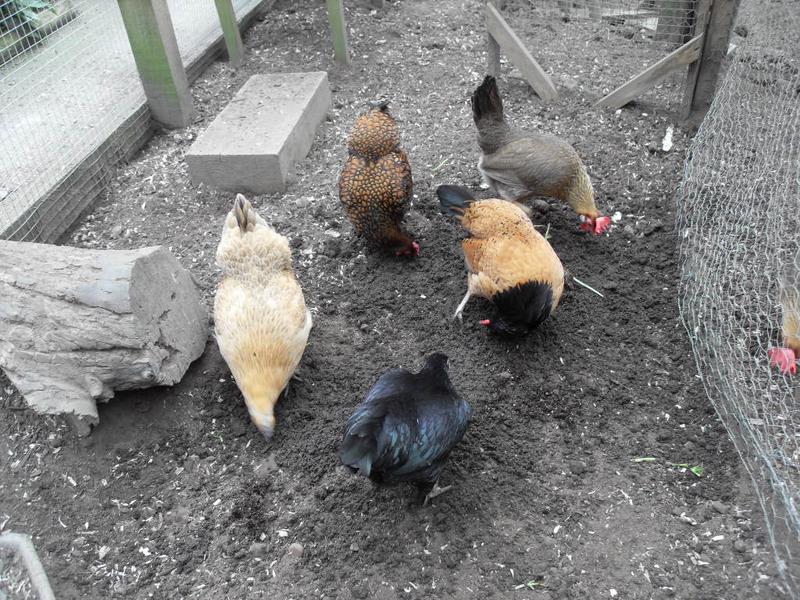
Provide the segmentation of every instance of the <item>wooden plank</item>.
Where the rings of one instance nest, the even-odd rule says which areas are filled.
[[[487,30],[487,74],[491,75],[497,78],[500,76],[500,49],[499,45],[492,35]],[[497,7],[499,0],[487,0],[488,3]]]
[[[684,90],[684,98],[683,102],[684,116],[688,118],[699,71],[701,60],[698,60],[689,65]],[[693,16],[692,30],[694,35],[705,33],[707,26],[713,0],[699,0]]]
[[[172,128],[184,127],[192,122],[195,115],[186,75],[178,48],[167,3],[162,0],[118,0],[119,6],[137,67],[152,114],[155,120],[165,127]]]
[[[490,2],[486,6],[487,28],[489,33],[509,58],[521,72],[526,80],[543,101],[551,101],[558,97],[558,93],[550,78],[532,56],[515,33],[508,25],[496,8]]]
[[[704,35],[700,34],[676,50],[643,71],[595,103],[595,106],[602,106],[616,109],[621,107],[637,97],[643,92],[657,84],[673,71],[698,60],[700,53]]]
[[[689,118],[697,122],[701,120],[711,105],[719,76],[729,47],[731,33],[739,4],[739,0],[713,0],[709,9],[705,40],[695,73],[690,73],[694,80],[691,90],[687,85],[687,101]]]
[[[343,0],[327,0],[327,7],[331,34],[334,47],[334,52],[336,60],[343,64],[349,64],[350,60],[346,28],[343,5]]]
[[[244,50],[241,36],[234,8],[231,0],[214,0],[220,21],[230,64],[235,68],[240,67],[243,61]]]

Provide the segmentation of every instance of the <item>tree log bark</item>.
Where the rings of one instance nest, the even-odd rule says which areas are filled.
[[[175,384],[181,379],[191,362],[203,353],[208,334],[208,315],[190,275],[170,252],[160,246],[133,250],[90,250],[31,243],[0,241],[0,365],[31,407],[38,413],[74,415],[85,427],[98,423],[96,402],[110,400],[115,391]]]

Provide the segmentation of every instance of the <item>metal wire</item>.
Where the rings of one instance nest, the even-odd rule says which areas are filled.
[[[509,24],[526,43],[535,57],[558,85],[566,78],[591,94],[602,97],[624,83],[635,74],[654,64],[692,37],[696,0],[509,0],[502,3],[502,12]],[[669,75],[660,83],[637,98],[637,102],[677,111],[682,106],[686,73],[685,69]]]
[[[117,141],[128,138],[137,141],[148,128],[132,117],[144,106],[145,99],[116,0],[53,0],[53,10],[40,10],[37,22],[24,21],[20,3],[13,0],[0,0],[0,49],[0,90],[0,205],[0,237],[52,241],[45,232],[64,231],[76,216],[64,186],[64,198],[47,197],[62,190],[61,184],[82,169],[78,175],[94,174],[86,180],[84,189],[96,193],[110,174],[109,166],[127,154]],[[168,4],[184,64],[188,64],[203,52],[222,32],[214,4],[208,0],[169,0]],[[112,134],[116,135],[114,160],[95,155],[105,147]],[[233,0],[237,14],[251,5],[253,0]],[[48,198],[47,211],[39,210],[44,198]],[[134,128],[130,131],[120,130],[126,124]]]
[[[793,315],[800,321],[800,21],[797,2],[743,0],[735,28],[740,34],[728,52],[728,69],[709,111],[691,147],[678,197],[682,266],[680,308],[706,391],[729,432],[756,489],[780,574],[793,597],[800,595],[800,377],[782,374],[769,363],[770,350],[785,345],[790,332],[785,319]]]

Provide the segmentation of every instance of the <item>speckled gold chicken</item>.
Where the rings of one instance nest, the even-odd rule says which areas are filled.
[[[306,345],[312,324],[311,314],[306,307],[302,290],[294,275],[288,240],[274,231],[255,211],[245,197],[239,194],[233,208],[227,216],[215,259],[224,272],[216,294],[214,308],[215,333],[220,352],[227,363],[245,400],[252,421],[268,440],[275,428],[274,406],[298,366]]]
[[[472,295],[491,300],[497,310],[495,319],[485,319],[480,322],[496,333],[515,335],[523,334],[536,327],[553,313],[558,305],[564,288],[565,273],[559,258],[548,242],[535,228],[523,210],[517,204],[499,199],[478,200],[468,189],[458,186],[444,185],[436,188],[443,214],[457,217],[470,236],[462,242],[468,273],[468,289],[454,316],[458,318]]]
[[[419,254],[419,246],[403,228],[402,221],[408,209],[412,194],[412,177],[407,155],[400,147],[399,132],[395,121],[388,111],[388,104],[383,102],[357,119],[348,141],[349,157],[339,178],[339,195],[345,210],[357,233],[373,245],[393,251],[397,255],[415,256]]]

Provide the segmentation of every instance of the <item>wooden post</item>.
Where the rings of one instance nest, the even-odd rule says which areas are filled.
[[[622,107],[648,89],[652,87],[662,80],[671,72],[694,62],[698,60],[704,37],[702,33],[668,55],[641,72],[618,88],[595,103],[595,106],[602,106],[614,109]]]
[[[487,28],[487,74],[491,75],[497,78],[500,76],[500,49],[499,45]],[[499,0],[488,0],[488,3],[496,7],[497,7]]]
[[[732,30],[740,0],[701,0],[698,9],[695,34],[705,31],[704,43],[699,60],[688,72],[685,102],[688,118],[693,121],[700,122],[711,105],[719,75],[728,50]]]
[[[557,98],[558,93],[550,78],[530,53],[515,33],[508,25],[494,5],[489,2],[486,7],[487,28],[490,34],[510,59],[517,67],[539,97],[545,102]]]
[[[153,118],[167,128],[181,128],[191,123],[196,113],[193,107],[187,78],[179,51],[167,4],[164,0],[118,0],[119,6],[138,70]]]
[[[331,33],[333,41],[335,57],[337,61],[343,64],[349,64],[350,62],[345,20],[343,6],[343,0],[327,0],[327,6]]]
[[[243,61],[243,45],[240,31],[235,12],[232,4],[232,0],[215,0],[216,8],[219,16],[229,60],[230,64],[235,68],[240,67]]]

